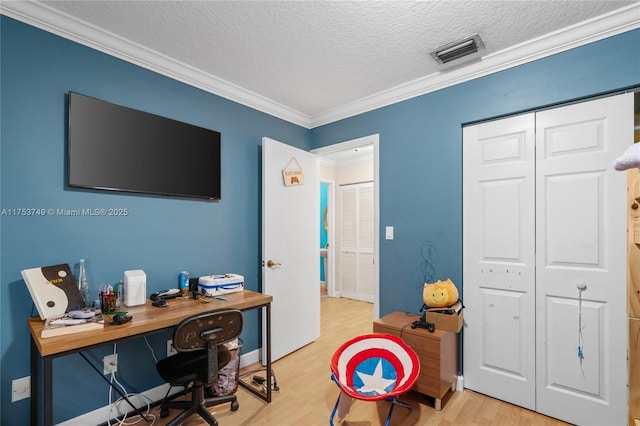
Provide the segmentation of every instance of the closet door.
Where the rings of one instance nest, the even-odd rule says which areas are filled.
[[[536,116],[537,257],[536,261],[537,337],[537,411],[580,425],[624,425],[627,421],[627,386],[626,248],[626,174],[613,170],[612,163],[633,141],[633,95],[626,94],[540,112]]]
[[[373,182],[345,185],[340,187],[341,197],[341,296],[358,300],[373,302],[373,283],[374,233]]]
[[[465,307],[464,352],[464,383],[465,387],[529,409],[535,409],[535,273],[534,254],[535,242],[534,165],[534,114],[529,114],[464,128],[463,159],[463,298]]]
[[[633,142],[633,94],[616,96],[472,126],[464,129],[463,156],[463,294],[465,306],[464,357],[464,387],[576,424],[585,425],[625,425],[627,420],[626,231],[626,173],[616,172],[611,164]]]

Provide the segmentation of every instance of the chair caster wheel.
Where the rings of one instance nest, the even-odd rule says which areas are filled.
[[[230,407],[231,411],[237,411],[239,408],[239,404],[237,400],[231,402],[231,406]]]
[[[165,418],[169,416],[169,409],[164,407],[162,407],[160,411],[160,416],[161,418]]]

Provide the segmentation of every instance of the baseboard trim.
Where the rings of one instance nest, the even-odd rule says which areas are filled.
[[[74,418],[56,424],[56,426],[85,426],[88,424],[103,424],[109,419],[110,413],[110,404],[102,407]],[[146,403],[147,399],[153,401],[159,401],[164,398],[170,388],[169,384],[164,384],[129,397],[136,406],[141,407],[141,409],[146,410]],[[240,363],[240,368],[259,362],[261,350],[257,349],[246,354],[241,354]],[[173,395],[182,391],[183,387],[173,387],[168,395]],[[121,415],[121,413],[114,413],[112,415]],[[129,408],[127,404],[123,403]]]
[[[241,354],[240,363],[240,368],[243,368],[249,365],[260,362],[261,360],[261,350],[260,348],[245,354]]]
[[[105,406],[66,421],[56,424],[56,426],[85,426],[89,424],[101,424],[106,422],[110,417],[110,405]],[[133,404],[141,407],[141,409],[146,410],[146,399],[141,397],[140,395],[150,399],[152,401],[157,401],[165,397],[166,394],[170,387],[167,383],[159,386],[129,397]],[[176,387],[171,390],[170,395],[181,392],[184,389],[180,387]],[[114,413],[111,415],[120,415],[120,413]],[[124,404],[128,406],[125,402]]]
[[[464,377],[462,376],[458,376],[456,386],[456,391],[458,392],[462,392],[464,389]]]

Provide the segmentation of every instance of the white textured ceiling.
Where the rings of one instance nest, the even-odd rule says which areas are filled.
[[[312,127],[415,95],[431,81],[462,80],[479,71],[478,62],[492,63],[492,68],[523,60],[514,50],[540,41],[621,9],[628,13],[618,33],[640,25],[640,9],[638,1],[561,0],[557,1],[484,1],[459,0],[413,2],[409,1],[86,1],[3,2],[1,11],[9,15],[132,61],[227,97],[307,126]],[[487,47],[481,60],[449,69],[441,69],[429,54],[431,50],[475,33],[480,34]],[[563,49],[547,42],[544,50]],[[527,51],[529,57],[547,53]],[[419,81],[421,86],[402,91]],[[570,44],[565,38],[557,43]]]

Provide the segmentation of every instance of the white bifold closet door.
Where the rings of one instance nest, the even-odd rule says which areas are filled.
[[[584,425],[625,425],[627,418],[626,226],[626,174],[614,170],[611,163],[633,142],[633,94],[625,94],[465,127],[463,149],[463,294],[465,307],[464,352],[464,387],[573,423]]]
[[[341,206],[341,254],[340,286],[341,296],[362,301],[373,302],[374,298],[373,280],[374,268],[374,219],[373,182],[344,185],[340,186]]]

